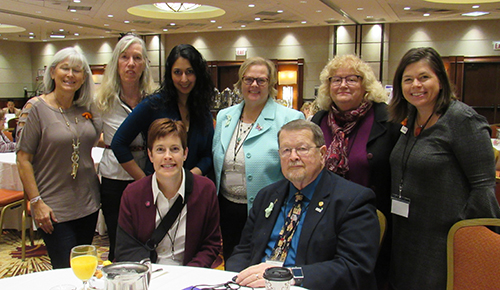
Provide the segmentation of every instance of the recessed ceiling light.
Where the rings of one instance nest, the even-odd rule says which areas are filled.
[[[216,27],[219,29],[220,29],[223,27],[221,26]]]
[[[241,25],[241,28],[245,28],[247,26],[245,25]]]
[[[260,21],[262,19],[260,17],[256,17],[254,20],[256,21]]]
[[[308,22],[306,21],[301,21],[301,24],[306,24]]]
[[[490,14],[490,12],[474,11],[475,12],[464,13],[460,15],[464,16],[473,17],[477,17],[486,15]]]
[[[131,22],[127,20],[125,20],[125,21],[123,22],[127,24]]]
[[[79,36],[81,34],[77,33],[74,33],[75,36]]]
[[[473,5],[472,8],[475,9],[479,8],[481,6],[479,5]]]
[[[30,39],[34,39],[34,36],[29,36]]]
[[[115,15],[110,14],[106,16],[109,18],[113,18],[114,16]]]
[[[39,11],[36,11],[37,14],[41,14],[43,12]]]
[[[423,16],[426,17],[430,16],[430,13],[424,13]]]
[[[106,33],[110,33],[112,32],[108,30],[106,31],[104,32]]]
[[[163,31],[166,32],[169,30],[166,28],[164,28]]]
[[[108,27],[110,25],[108,24],[104,24],[105,27]]]
[[[66,37],[63,35],[50,35],[50,38],[60,38],[61,39]]]
[[[175,26],[177,24],[173,23],[170,23],[171,26]]]
[[[369,18],[373,18],[373,16],[369,15],[370,16],[366,16],[366,18],[371,19]]]
[[[63,29],[59,29],[60,32],[63,32],[65,30]]]
[[[216,23],[216,20],[210,20],[211,23]]]
[[[76,11],[76,9],[71,9],[68,11],[75,13]]]
[[[29,35],[34,35],[34,33],[33,32],[29,32]]]
[[[80,29],[84,28],[82,26],[78,26],[79,30]]]
[[[317,13],[321,13],[323,11],[321,10],[316,10]]]
[[[411,10],[411,7],[405,7],[402,9],[407,10]]]
[[[356,9],[359,11],[361,11],[365,9],[361,7],[360,7]]]
[[[281,10],[277,10],[277,13],[283,13],[285,11]]]
[[[73,0],[74,3],[80,3],[82,1],[80,0]]]
[[[254,8],[255,6],[255,4],[249,4],[248,7],[250,8]]]
[[[134,28],[129,29],[132,31],[136,31],[136,29]]]

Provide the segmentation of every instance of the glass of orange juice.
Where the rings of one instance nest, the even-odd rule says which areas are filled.
[[[70,258],[70,264],[72,269],[74,273],[79,279],[83,281],[83,290],[87,290],[87,284],[88,280],[92,277],[96,270],[98,262],[97,256],[97,252],[95,246],[89,245],[80,245],[72,248]]]

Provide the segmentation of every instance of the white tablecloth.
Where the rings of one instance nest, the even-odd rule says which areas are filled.
[[[149,290],[181,290],[191,286],[202,284],[207,284],[211,285],[223,283],[232,280],[230,279],[237,274],[233,272],[202,268],[179,266],[172,266],[160,265],[154,264],[153,269],[163,268],[162,271],[154,273],[151,280]],[[0,289],[10,290],[19,289],[27,289],[48,290],[52,287],[63,284],[69,284],[81,286],[82,282],[77,279],[70,268],[53,270],[24,275],[8,278],[0,279]],[[292,286],[292,289],[304,289],[304,288]],[[242,290],[249,289],[245,287],[241,287]]]
[[[22,191],[23,187],[19,175],[16,162],[16,155],[13,151],[8,153],[0,153],[0,188],[14,190]],[[21,230],[21,208],[16,209],[7,211],[5,219],[3,229],[14,229]],[[92,152],[92,157],[94,161],[96,168],[101,160],[104,148],[93,147]],[[102,229],[99,229],[100,234]]]

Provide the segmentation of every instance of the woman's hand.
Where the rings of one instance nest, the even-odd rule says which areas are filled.
[[[195,167],[190,170],[191,172],[191,173],[199,175],[202,175],[203,174],[201,170],[197,167]]]
[[[32,213],[35,219],[36,225],[48,234],[52,234],[54,228],[52,222],[58,222],[53,210],[40,199],[35,203],[31,204]]]

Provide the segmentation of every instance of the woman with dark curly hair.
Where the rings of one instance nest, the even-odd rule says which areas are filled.
[[[212,156],[211,151],[213,134],[214,130],[210,110],[214,90],[214,86],[208,71],[207,65],[201,54],[190,44],[180,44],[172,49],[166,61],[164,78],[159,90],[140,103],[125,120],[115,134],[111,146],[118,160],[125,170],[136,180],[153,173],[152,163],[148,161],[145,168],[140,168],[134,160],[129,146],[138,134],[142,133],[147,141],[147,132],[151,123],[155,120],[161,118],[168,118],[182,121],[187,129],[189,154],[184,164],[185,168],[196,174],[205,175],[212,167]]]

